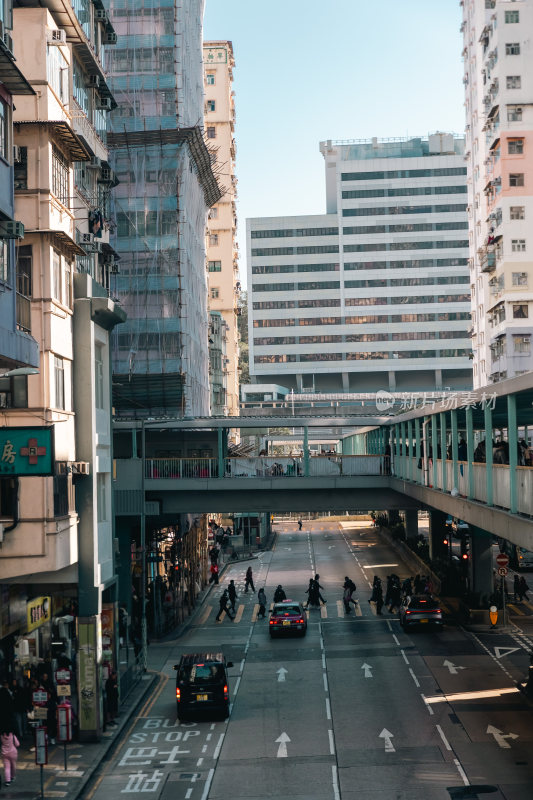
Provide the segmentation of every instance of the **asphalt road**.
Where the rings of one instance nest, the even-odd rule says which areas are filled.
[[[278,582],[284,586],[288,597],[304,600],[309,577],[318,571],[328,605],[310,611],[306,638],[270,640],[267,621],[257,620],[256,594],[243,594],[245,570],[249,562],[232,565],[195,616],[192,627],[178,640],[149,646],[150,667],[161,673],[160,685],[125,734],[114,755],[84,799],[105,800],[139,794],[155,800],[330,800],[444,800],[485,796],[477,786],[493,790],[486,796],[498,800],[530,800],[533,796],[533,712],[515,684],[527,674],[529,638],[517,630],[504,634],[471,634],[459,628],[404,633],[395,614],[378,617],[368,601],[373,574],[409,574],[373,529],[323,520],[306,524],[300,534],[293,523],[280,524],[275,549],[252,562],[256,589],[265,585],[269,603]],[[177,723],[173,666],[184,652],[222,649],[234,666],[230,670],[231,715],[227,722]],[[232,577],[239,588],[236,619],[215,622],[220,592]],[[360,606],[356,614],[345,616],[341,600],[344,575],[356,581]]]

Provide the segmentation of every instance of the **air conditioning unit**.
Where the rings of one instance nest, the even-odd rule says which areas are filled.
[[[117,34],[114,32],[106,32],[103,37],[103,43],[106,44],[112,45],[117,44],[118,38]]]
[[[112,106],[111,99],[107,97],[98,97],[96,100],[96,108],[102,110],[111,110]]]
[[[112,178],[112,170],[109,168],[102,168],[101,171],[100,181],[103,182],[111,182]]]
[[[10,220],[0,220],[0,239],[20,239],[24,238],[24,225],[22,222]]]
[[[93,242],[93,235],[90,233],[82,233],[80,236],[80,240],[82,244],[92,244]]]
[[[46,40],[49,45],[59,45],[66,44],[67,40],[66,37],[66,31],[61,29],[47,29],[46,34]]]
[[[9,52],[13,54],[13,41],[11,36],[8,32],[4,32],[3,37],[3,41],[5,46]]]
[[[95,169],[99,169],[101,165],[101,159],[98,157],[94,156],[92,157],[91,157],[90,161],[86,162],[86,166],[89,168]]]
[[[13,159],[14,163],[20,163],[22,160],[21,151],[21,147],[14,144],[13,149]]]
[[[100,85],[100,76],[97,74],[91,74],[87,76],[87,86],[93,88],[98,88]]]
[[[95,19],[99,21],[105,21],[107,18],[107,14],[105,10],[105,9],[96,8],[94,11]]]

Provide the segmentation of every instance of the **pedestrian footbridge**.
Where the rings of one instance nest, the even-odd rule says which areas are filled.
[[[170,519],[179,513],[288,511],[375,510],[429,508],[464,520],[475,528],[500,536],[528,549],[533,549],[533,464],[529,444],[533,428],[533,372],[476,392],[449,393],[441,400],[421,401],[418,397],[398,413],[388,413],[366,404],[350,413],[341,408],[299,408],[297,414],[252,417],[176,419],[121,419],[114,422],[115,460],[115,513],[119,516],[142,514]],[[293,456],[268,455],[265,444],[274,432],[294,442]],[[310,451],[314,441],[328,438],[337,442],[334,451],[313,455]],[[255,442],[246,450],[242,442]]]

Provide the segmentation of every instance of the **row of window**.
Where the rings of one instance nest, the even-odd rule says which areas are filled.
[[[303,326],[337,325],[344,324],[374,324],[431,322],[438,321],[466,321],[471,319],[470,312],[443,312],[439,313],[425,313],[419,314],[411,313],[386,315],[342,316],[276,319],[253,319],[253,328],[269,328]]]
[[[431,249],[468,248],[468,240],[461,240],[439,241],[430,240],[428,241],[422,241],[410,242],[406,241],[396,242],[382,242],[367,244],[344,245],[343,252],[368,252],[385,251]]]
[[[263,248],[252,249],[252,257],[263,257],[283,255],[299,255],[319,253],[339,253],[339,245],[325,245],[323,246],[295,247]]]
[[[400,359],[433,358],[463,358],[471,356],[471,350],[458,349],[409,351],[404,352],[400,351],[392,353],[387,351],[338,353],[296,354],[283,355],[279,354],[254,356],[254,363],[265,364],[292,363],[353,360],[377,360]]]
[[[273,346],[301,344],[356,342],[397,341],[424,340],[447,339],[465,339],[469,337],[466,331],[444,331],[440,332],[432,331],[408,331],[401,333],[372,333],[340,335],[342,334],[303,336],[260,337],[254,339],[254,344],[258,346]]]
[[[362,297],[348,298],[344,301],[346,306],[392,305],[414,304],[427,303],[444,303],[469,302],[471,298],[469,292],[468,294],[434,295],[425,296],[395,297],[382,298],[378,297]]]
[[[285,291],[323,290],[328,289],[340,289],[340,281],[315,281],[313,282],[287,283],[257,284],[254,285],[253,290],[255,292]]]
[[[415,206],[405,205],[400,205],[384,207],[377,207],[351,208],[343,209],[342,215],[346,217],[351,216],[370,216],[393,215],[402,215],[424,213],[424,214],[443,213],[459,213],[466,212],[467,208],[467,204],[444,204],[440,205],[419,205]]]
[[[350,190],[342,191],[342,199],[358,199],[371,198],[431,195],[467,194],[467,185],[461,185],[459,186],[443,186],[421,187],[408,187],[376,189]]]
[[[263,230],[255,230],[251,232],[251,239],[268,238],[304,237],[311,236],[338,235],[338,228],[334,227],[318,227],[320,228],[298,229],[285,229]]]
[[[117,213],[117,235],[126,237],[139,236],[157,236],[162,235],[175,234],[177,230],[177,213],[175,209],[172,210],[154,211],[131,211],[127,213],[121,212]]]
[[[428,276],[421,278],[416,277],[392,279],[347,280],[343,283],[345,288],[408,286],[469,284],[469,276],[459,276],[435,277]],[[296,291],[315,290],[340,289],[340,281],[318,281],[314,282],[259,284],[253,286],[253,292],[285,291],[289,292]],[[322,301],[318,301],[318,306],[322,305]],[[304,307],[300,301],[299,307]]]
[[[344,263],[344,270],[378,269],[423,268],[457,266],[468,266],[468,259],[447,258],[445,259],[429,259],[386,261],[372,261],[350,262]],[[327,263],[329,264],[283,265],[264,265],[252,266],[252,274],[280,274],[310,272],[337,272],[341,269],[339,263]],[[221,271],[215,267],[211,268],[211,264],[217,265],[221,262],[209,262],[209,271]]]
[[[343,235],[375,234],[432,231],[459,230],[468,230],[468,221],[461,222],[457,221],[456,222],[428,223],[412,223],[394,224],[390,225],[386,224],[374,226],[343,227]]]
[[[450,167],[449,168],[417,169],[380,171],[341,173],[341,181],[376,180],[403,178],[436,177],[466,175],[467,171],[466,167]]]

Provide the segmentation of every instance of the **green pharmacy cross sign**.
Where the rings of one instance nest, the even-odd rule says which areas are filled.
[[[0,477],[9,476],[39,476],[52,475],[54,460],[52,427],[23,427],[21,428],[0,428]]]

